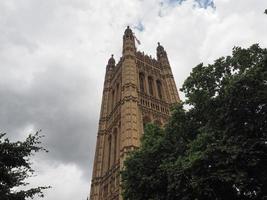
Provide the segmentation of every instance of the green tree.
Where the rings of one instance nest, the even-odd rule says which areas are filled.
[[[34,175],[34,171],[31,166],[30,157],[35,153],[41,151],[47,152],[47,150],[40,146],[40,139],[43,137],[37,132],[33,135],[29,135],[25,141],[10,142],[10,141],[6,136],[6,134],[0,134],[0,200],[24,200],[27,198],[32,198],[36,195],[43,197],[42,190],[50,187],[39,187],[28,189],[23,189],[23,187],[29,185],[24,180]]]
[[[267,14],[267,10],[266,8],[264,13]]]
[[[128,180],[124,186],[124,191],[125,199],[151,199],[152,196],[154,200],[155,199],[162,199],[165,195],[157,191],[163,191],[164,189],[162,185],[164,180],[164,175],[162,175],[160,169],[157,167],[160,163],[160,158],[159,147],[161,144],[163,137],[163,133],[161,129],[151,124],[146,125],[145,133],[147,133],[143,136],[141,144],[141,148],[137,149],[132,155],[132,159],[127,159],[125,163],[127,166],[127,171],[123,172],[123,177]],[[136,188],[136,191],[148,191],[145,193],[132,192],[132,188]],[[153,185],[150,184],[153,182]]]
[[[222,57],[216,60],[213,64],[205,66],[201,64],[195,67],[181,89],[186,94],[186,101],[176,106],[166,127],[162,130],[154,126],[146,129],[140,148],[129,155],[125,162],[125,168],[122,172],[123,194],[126,200],[139,200],[143,199],[156,200],[189,200],[193,199],[204,200],[259,200],[267,198],[267,97],[267,50],[261,48],[256,44],[247,49],[236,47],[233,50],[232,56]],[[185,105],[190,108],[184,110]]]

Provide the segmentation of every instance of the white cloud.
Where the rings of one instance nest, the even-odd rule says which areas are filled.
[[[45,196],[44,200],[49,200],[60,199],[64,200],[66,199],[85,200],[89,189],[88,181],[83,178],[83,173],[79,167],[74,164],[67,164],[49,163],[42,161],[38,160],[39,163],[35,162],[34,167],[38,176],[28,179],[28,181],[32,187],[45,186],[50,186],[52,187],[43,191]]]
[[[221,56],[230,54],[233,46],[247,47],[254,43],[260,43],[262,47],[267,47],[267,16],[262,13],[267,7],[267,1],[257,0],[215,0],[215,9],[210,8],[206,9],[194,7],[193,0],[186,1],[180,5],[163,0],[139,0],[135,1],[123,0],[103,0],[99,1],[79,0],[1,0],[0,5],[0,111],[0,125],[2,131],[18,136],[24,136],[24,133],[17,135],[19,131],[25,132],[34,128],[41,129],[46,136],[44,143],[51,152],[43,157],[43,161],[37,164],[37,168],[42,170],[33,183],[56,185],[53,189],[47,192],[47,199],[59,199],[70,200],[87,195],[92,167],[98,118],[100,106],[105,67],[110,54],[114,53],[117,61],[121,55],[122,39],[123,32],[126,26],[136,27],[140,22],[144,26],[144,30],[133,29],[142,45],[137,48],[155,57],[157,42],[160,41],[168,53],[177,85],[181,87],[183,82],[194,66],[201,62],[208,63]],[[52,166],[53,161],[58,164]]]

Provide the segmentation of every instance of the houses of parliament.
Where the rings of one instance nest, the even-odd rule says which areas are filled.
[[[120,172],[123,168],[123,164],[128,152],[138,148],[144,129],[145,123],[154,123],[163,126],[170,116],[170,107],[174,104],[180,101],[178,93],[170,65],[167,54],[163,47],[159,42],[156,51],[156,59],[137,50],[135,43],[135,37],[130,27],[126,27],[123,37],[122,58],[116,63],[113,55],[108,61],[106,69],[98,131],[90,193],[89,200],[122,200],[120,182]]]

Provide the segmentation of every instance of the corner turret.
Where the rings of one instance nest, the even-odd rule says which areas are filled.
[[[135,39],[134,34],[130,28],[128,25],[124,33],[123,38],[123,54],[124,56],[129,55],[130,55],[134,56],[136,51],[135,43]]]
[[[134,40],[134,36],[132,31],[128,25],[124,33],[124,34],[123,38],[124,36],[124,39],[129,39]]]
[[[167,94],[169,103],[172,105],[180,101],[179,95],[177,90],[173,75],[168,58],[167,53],[162,45],[158,42],[157,53],[157,60],[159,61],[162,68],[162,73],[165,77],[165,80],[167,84]]]
[[[107,68],[107,70],[112,70],[115,66],[115,62],[114,55],[112,54],[108,61]]]
[[[112,53],[111,57],[108,62],[108,65],[113,66],[115,66],[115,62],[114,55]]]
[[[163,57],[167,58],[167,54],[165,50],[164,51],[164,47],[159,43],[161,42],[158,42],[157,53],[157,59],[159,60]]]

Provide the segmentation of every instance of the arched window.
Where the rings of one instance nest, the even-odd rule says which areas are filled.
[[[153,86],[153,78],[149,76],[148,79],[149,90],[149,94],[153,96],[154,95]]]
[[[140,72],[139,77],[140,91],[143,92],[145,92],[144,85],[144,79],[145,81],[144,75],[145,74],[141,73]]]
[[[161,100],[162,98],[162,85],[160,80],[158,80],[156,81],[157,87],[158,95]]]

